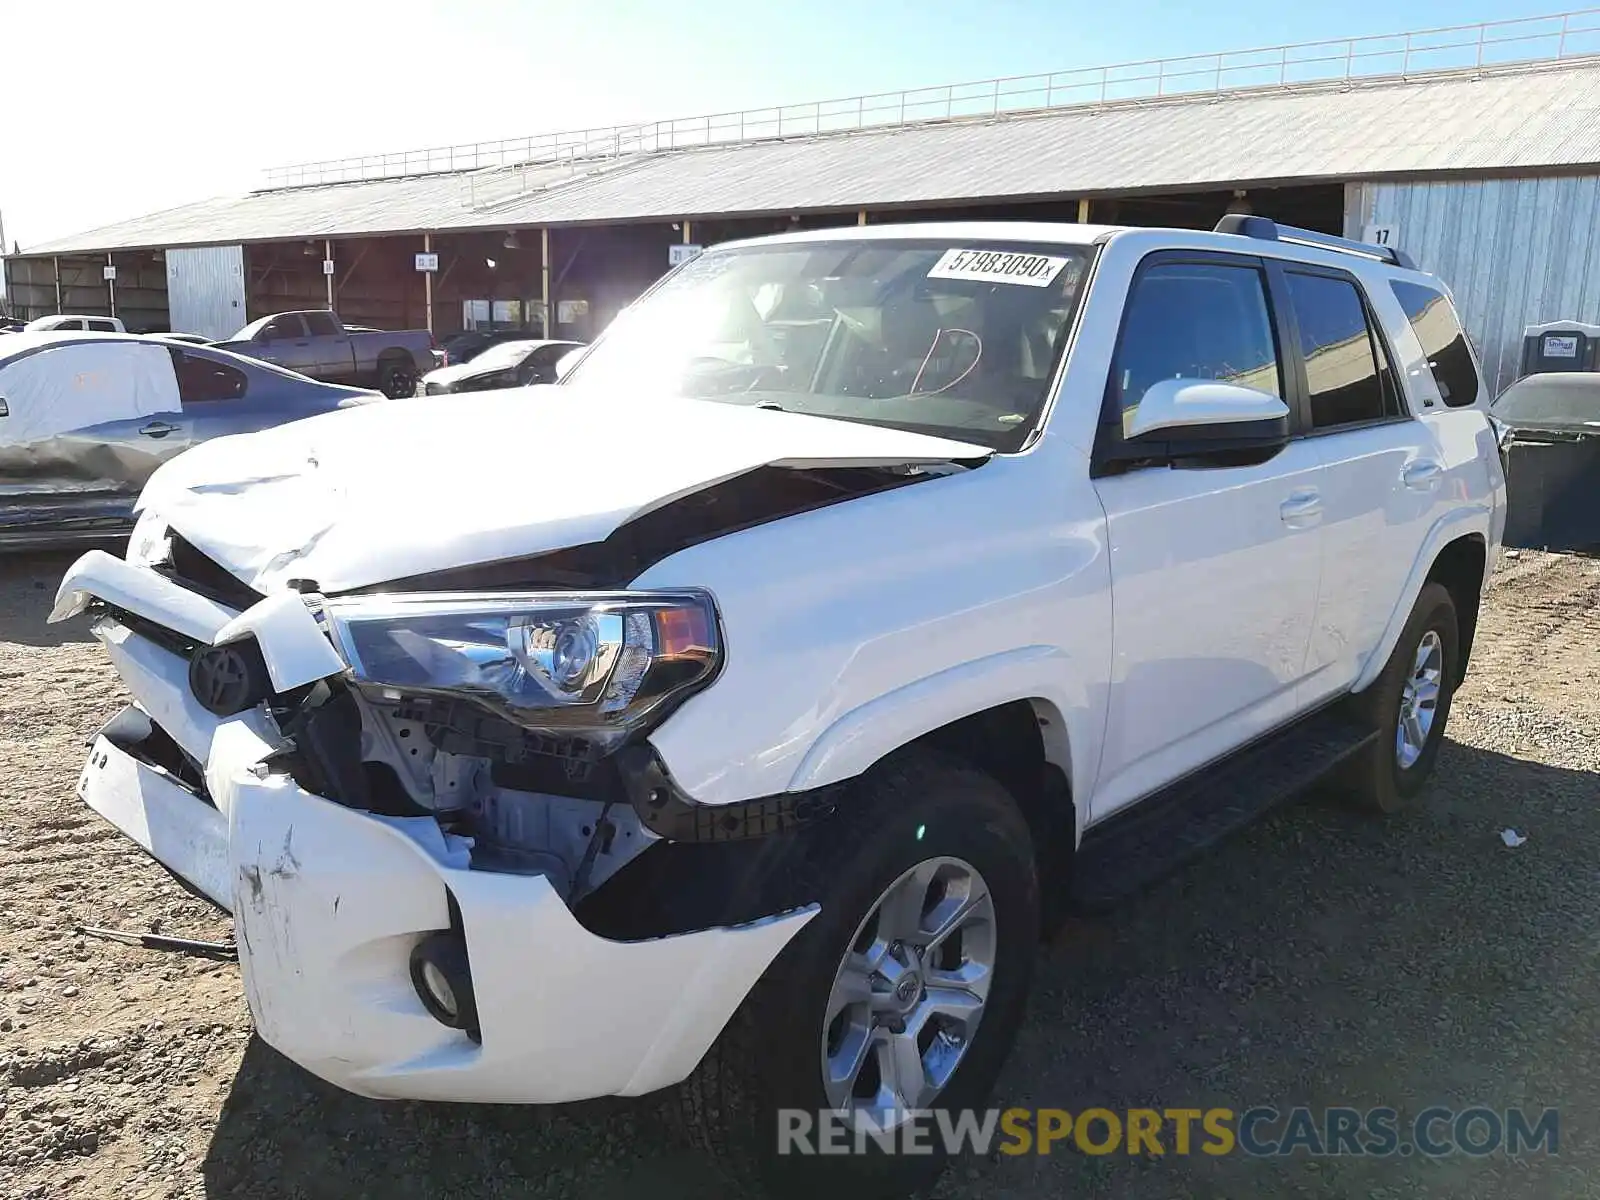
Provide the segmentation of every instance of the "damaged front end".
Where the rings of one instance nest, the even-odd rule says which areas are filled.
[[[92,551],[67,573],[53,618],[93,611],[96,631],[135,702],[96,736],[78,788],[83,799],[175,873],[234,913],[244,985],[259,1032],[271,1044],[321,1077],[366,1096],[497,1102],[550,1102],[651,1091],[687,1076],[770,961],[816,911],[806,904],[695,926],[649,912],[666,889],[714,884],[658,865],[606,886],[631,864],[668,862],[668,837],[711,843],[787,829],[824,809],[826,797],[790,797],[707,811],[678,793],[642,735],[717,674],[723,643],[714,603],[704,592],[449,593],[332,597],[283,591],[244,607],[222,578],[204,594],[174,576],[170,545],[150,562],[126,562]]]

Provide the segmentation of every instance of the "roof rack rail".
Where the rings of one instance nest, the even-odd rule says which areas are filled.
[[[1228,214],[1221,218],[1213,231],[1261,240],[1278,241],[1321,248],[1336,252],[1356,255],[1392,264],[1402,269],[1415,270],[1417,265],[1406,253],[1398,248],[1359,241],[1290,226],[1279,225],[1270,218],[1252,215]]]

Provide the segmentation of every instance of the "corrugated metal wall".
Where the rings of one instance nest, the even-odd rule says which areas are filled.
[[[227,338],[247,323],[243,248],[239,245],[168,249],[165,253],[170,327],[175,332],[193,333],[217,339]]]
[[[1346,188],[1346,236],[1361,237],[1370,225],[1392,226],[1394,243],[1411,254],[1422,268],[1441,277],[1452,289],[1463,320],[1479,352],[1487,381],[1497,393],[1514,380],[1520,359],[1523,328],[1530,324],[1566,319],[1600,323],[1600,175],[1433,182],[1355,183]]]

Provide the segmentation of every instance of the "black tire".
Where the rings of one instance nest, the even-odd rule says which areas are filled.
[[[380,364],[379,389],[387,398],[396,399],[409,397],[415,394],[419,377],[414,367],[408,363],[397,360],[392,360]]]
[[[1460,669],[1459,625],[1455,606],[1449,590],[1437,582],[1425,584],[1394,650],[1378,679],[1354,699],[1355,710],[1362,721],[1378,731],[1378,740],[1352,762],[1344,781],[1361,807],[1390,814],[1406,808],[1423,789],[1438,757]],[[1440,686],[1433,720],[1420,754],[1411,765],[1402,767],[1396,748],[1403,696],[1415,664],[1419,647],[1430,632],[1436,634],[1441,646]]]
[[[712,1156],[723,1173],[748,1192],[784,1198],[902,1197],[931,1186],[947,1164],[944,1154],[778,1154],[779,1109],[800,1109],[812,1114],[828,1108],[821,1072],[823,1021],[835,974],[851,941],[885,889],[916,864],[943,856],[958,857],[979,871],[994,901],[997,938],[992,982],[982,1017],[962,1059],[932,1107],[958,1109],[984,1106],[1023,1016],[1039,934],[1038,882],[1029,830],[1014,800],[992,777],[931,752],[905,752],[874,768],[814,837],[801,842],[771,871],[774,896],[792,895],[799,878],[821,911],[786,947],[752,991],[693,1075],[680,1086],[678,1112],[687,1139]]]

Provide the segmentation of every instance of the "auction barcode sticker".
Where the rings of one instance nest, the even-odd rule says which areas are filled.
[[[943,279],[960,279],[1041,287],[1048,286],[1068,262],[1068,258],[1029,253],[974,249],[949,249],[928,273],[928,278]]]

